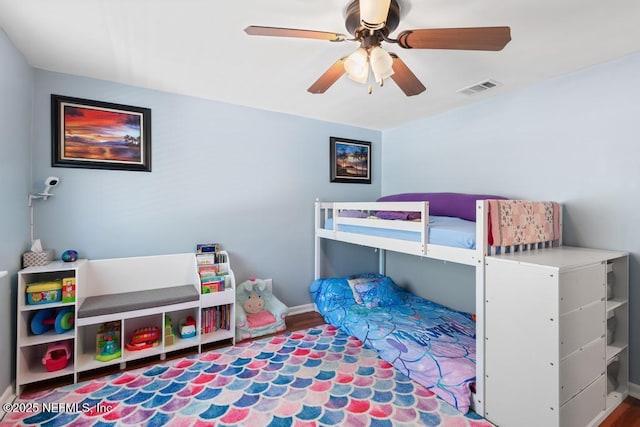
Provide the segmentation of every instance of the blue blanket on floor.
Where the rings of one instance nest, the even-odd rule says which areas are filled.
[[[471,401],[471,390],[475,381],[475,323],[470,314],[454,310],[408,292],[397,286],[389,277],[373,274],[365,274],[356,276],[315,280],[310,286],[310,291],[315,304],[327,323],[335,326],[358,338],[369,347],[377,350],[381,357],[412,379],[428,388],[444,400],[454,405],[463,413],[468,412]]]

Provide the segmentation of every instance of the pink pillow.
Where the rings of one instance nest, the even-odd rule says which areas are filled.
[[[270,324],[275,323],[276,319],[271,312],[265,311],[264,310],[259,312],[247,314],[246,316],[249,328],[256,328],[265,326]]]

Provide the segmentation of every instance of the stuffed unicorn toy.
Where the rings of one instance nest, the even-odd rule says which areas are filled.
[[[277,332],[286,329],[284,321],[288,310],[286,306],[275,297],[272,293],[271,280],[263,280],[252,277],[236,287],[236,339],[240,340],[248,338]]]

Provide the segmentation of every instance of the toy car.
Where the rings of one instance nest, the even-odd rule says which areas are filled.
[[[140,328],[134,331],[130,341],[125,345],[126,349],[134,351],[141,350],[148,348],[153,347],[158,345],[158,341],[159,333],[158,327],[154,326],[155,327],[148,327]]]

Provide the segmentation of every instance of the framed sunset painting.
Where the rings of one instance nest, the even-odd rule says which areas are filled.
[[[366,141],[360,141],[342,138],[330,137],[330,182],[371,184],[371,143]]]
[[[151,172],[151,109],[56,95],[51,94],[52,125],[52,167],[66,167],[139,171]]]

